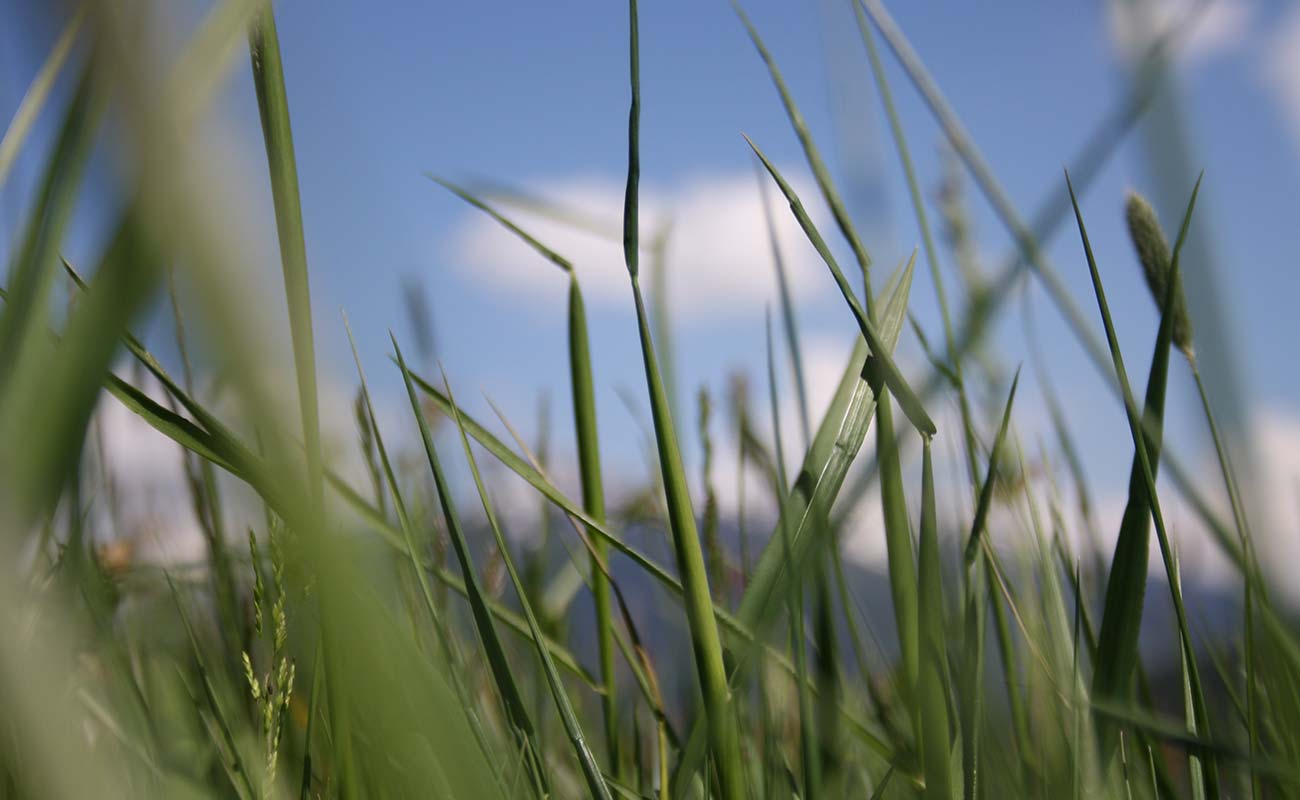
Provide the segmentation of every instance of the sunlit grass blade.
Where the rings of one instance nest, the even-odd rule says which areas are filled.
[[[582,729],[567,695],[556,666],[543,642],[542,631],[531,605],[488,497],[467,435],[455,410],[454,397],[444,375],[444,383],[448,396],[452,401],[453,414],[468,463],[488,521],[507,572],[515,590],[549,686],[567,735],[578,759],[592,797],[609,799],[611,795],[594,756],[587,745]]]
[[[1066,179],[1107,338],[1117,379],[1121,388],[1127,419],[1157,535],[1169,583],[1181,646],[1186,656],[1189,687],[1192,703],[1196,711],[1194,722],[1197,732],[1209,736],[1211,728],[1192,642],[1172,549],[1156,489],[1146,435],[1132,393],[1099,272],[1078,204],[1067,174]],[[1215,798],[1219,796],[1217,767],[1212,756],[1204,763],[1207,797]],[[1169,314],[1168,296],[1163,309],[1160,336],[1172,339],[1172,319]],[[1169,287],[1178,285],[1177,260],[1171,266]]]
[[[624,212],[624,255],[635,302],[642,351],[676,561],[681,576],[689,628],[708,727],[710,746],[723,798],[737,800],[744,795],[744,778],[725,667],[703,556],[668,397],[659,369],[638,277],[640,85],[637,0],[629,0],[631,106],[629,116],[629,153]]]
[[[290,325],[306,459],[308,486],[314,500],[319,503],[323,492],[322,464],[315,356],[307,259],[296,162],[280,47],[273,11],[268,4],[257,16],[250,32],[250,50],[254,86],[256,90],[270,177]]]

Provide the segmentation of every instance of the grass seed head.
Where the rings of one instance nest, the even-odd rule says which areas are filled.
[[[1167,290],[1172,261],[1170,248],[1154,210],[1148,201],[1135,191],[1128,191],[1125,212],[1127,225],[1131,239],[1139,258],[1147,284],[1158,306],[1162,304]],[[1190,360],[1193,356],[1192,327],[1180,278],[1173,297],[1173,342]]]

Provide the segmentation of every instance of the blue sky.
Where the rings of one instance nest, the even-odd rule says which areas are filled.
[[[563,279],[551,265],[511,249],[509,238],[421,175],[431,170],[456,180],[487,178],[565,197],[615,222],[626,160],[627,24],[624,4],[578,0],[549,3],[287,3],[276,3],[298,159],[321,365],[340,386],[355,383],[338,310],[347,309],[372,381],[396,409],[398,384],[387,365],[387,328],[412,341],[402,310],[402,284],[415,279],[429,295],[440,357],[466,403],[487,414],[474,389],[482,386],[528,432],[539,392],[549,393],[562,453],[569,438]],[[643,185],[652,211],[677,213],[669,278],[680,301],[674,331],[683,407],[703,382],[719,396],[727,372],[740,367],[762,389],[764,303],[775,303],[746,132],[780,166],[808,186],[804,161],[768,76],[732,10],[723,0],[664,0],[641,5]],[[1300,374],[1294,368],[1294,298],[1300,295],[1300,227],[1294,223],[1300,170],[1300,12],[1279,2],[1216,0],[1179,60],[1174,88],[1193,163],[1176,181],[1184,198],[1199,168],[1207,172],[1196,224],[1209,240],[1196,267],[1211,270],[1249,411],[1300,420]],[[1061,170],[1127,87],[1119,39],[1131,31],[1106,4],[897,4],[891,9],[1025,217],[1062,184]],[[744,5],[766,39],[854,209],[882,273],[920,242],[849,5],[838,0],[798,3],[752,0]],[[1123,191],[1131,186],[1153,195],[1167,227],[1174,228],[1182,208],[1162,197],[1152,158],[1164,146],[1130,134],[1083,198],[1083,208],[1139,392],[1157,322],[1122,226]],[[641,470],[637,428],[615,390],[645,396],[629,289],[612,251],[540,222],[577,261],[588,290],[602,430],[613,469]],[[1101,483],[1118,485],[1131,453],[1121,412],[1039,289],[1033,290],[1038,337]],[[835,375],[855,329],[832,284],[777,203],[785,249],[798,274],[799,315],[811,371]],[[0,114],[8,119],[57,32],[37,0],[0,0],[0,53]],[[214,111],[243,153],[250,203],[268,223],[260,235],[273,242],[256,112],[246,60],[240,59]],[[924,187],[932,200],[940,177],[941,133],[888,53],[889,74]],[[1077,234],[1070,223],[1049,243],[1048,252],[1095,331],[1101,331]],[[0,236],[11,237],[48,143],[48,118],[2,194]],[[972,184],[967,184],[980,253],[990,271],[1001,264],[1011,242]],[[1178,364],[1171,424],[1192,460],[1205,454],[1186,371]],[[1017,300],[996,331],[1000,358],[1008,369],[1028,358]],[[89,261],[105,218],[103,203],[88,202],[68,251]],[[928,272],[918,268],[912,309],[935,342],[941,338]],[[1028,434],[1046,433],[1035,380],[1028,380],[1021,407]],[[911,375],[920,375],[922,360],[909,334],[901,350]],[[269,262],[264,291],[280,295],[278,265]],[[1162,19],[1192,4],[1151,0]],[[179,32],[202,13],[197,7],[177,12]],[[942,251],[950,293],[957,284],[948,252]],[[827,219],[811,189],[804,199]],[[694,430],[692,412],[678,426]]]

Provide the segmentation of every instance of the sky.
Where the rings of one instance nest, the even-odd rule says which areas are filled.
[[[402,302],[407,287],[419,287],[433,313],[435,353],[467,407],[487,419],[486,392],[529,437],[536,433],[538,396],[549,397],[558,454],[572,453],[565,336],[567,282],[559,271],[427,178],[429,172],[470,185],[501,184],[566,203],[618,234],[627,152],[627,11],[622,3],[570,0],[547,3],[275,3],[299,170],[320,365],[343,421],[355,378],[339,311],[346,311],[385,419],[402,426],[401,383],[389,363],[388,329],[415,347]],[[1141,392],[1157,321],[1122,224],[1123,193],[1131,187],[1151,196],[1167,228],[1174,229],[1198,171],[1206,172],[1186,268],[1203,367],[1212,386],[1238,385],[1214,395],[1294,531],[1293,487],[1300,476],[1300,371],[1294,370],[1300,243],[1300,7],[1257,0],[1212,0],[1182,47],[1155,111],[1122,141],[1080,200],[1137,391]],[[792,180],[844,266],[853,264],[820,200],[769,76],[732,8],[721,0],[661,0],[641,3],[643,242],[670,220],[667,264],[680,428],[694,465],[694,395],[704,385],[720,403],[731,372],[745,371],[757,397],[765,394],[765,313],[778,303],[749,136]],[[1149,42],[1151,29],[1185,17],[1194,2],[1149,0],[1142,18],[1116,4],[890,4],[890,9],[1024,219],[1064,186],[1062,171],[1129,87],[1129,57]],[[771,49],[859,224],[880,281],[921,242],[850,5],[843,0],[749,0],[743,5]],[[1051,435],[1028,345],[1038,345],[1076,431],[1098,492],[1119,508],[1132,450],[1122,411],[1042,290],[1032,283],[996,327],[994,343],[1004,383],[1020,362],[1027,370],[1016,420],[1029,450]],[[642,432],[648,416],[631,293],[617,242],[518,210],[530,231],[576,264],[590,313],[601,435],[609,471],[633,481],[646,473]],[[815,417],[834,386],[856,330],[848,310],[785,207],[773,198],[778,237],[789,265]],[[222,137],[223,168],[241,176],[252,232],[274,254],[274,229],[248,63],[238,58],[206,122]],[[0,116],[8,120],[59,31],[40,0],[0,0]],[[889,78],[932,216],[944,161],[943,133],[882,42]],[[39,171],[57,115],[46,114],[0,197],[0,236],[7,250]],[[1077,232],[1069,219],[1045,245],[1048,256],[1096,336],[1102,332]],[[1168,425],[1185,463],[1209,466],[1211,456],[1186,368],[1176,363]],[[1013,241],[973,182],[965,185],[979,258],[990,274],[1004,263]],[[74,261],[92,263],[112,214],[110,201],[91,199],[80,208],[67,249]],[[933,342],[942,339],[933,283],[919,262],[911,309]],[[278,263],[253,265],[263,282],[249,292],[282,308]],[[177,2],[171,12],[178,44],[210,6]],[[925,359],[909,332],[898,356],[909,377],[925,374]],[[111,185],[112,153],[106,146],[92,171],[91,184]],[[142,327],[166,356],[167,324],[162,316]],[[939,248],[949,294],[960,286],[949,252]],[[793,418],[789,376],[782,375],[783,414]],[[1033,306],[1033,328],[1022,321],[1025,304]]]

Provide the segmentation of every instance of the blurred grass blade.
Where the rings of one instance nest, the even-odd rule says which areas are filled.
[[[821,796],[820,758],[817,743],[817,733],[814,723],[807,664],[807,644],[805,630],[804,588],[800,581],[792,581],[787,588],[787,615],[789,622],[789,639],[794,652],[802,777],[803,781],[801,797],[816,798]],[[777,504],[779,521],[784,514],[788,482],[786,474],[774,356],[769,311],[766,322],[766,350],[770,406],[778,477]],[[787,561],[792,558],[791,530],[778,522],[778,532]]]
[[[467,460],[489,524],[508,575],[519,599],[521,608],[543,667],[544,675],[559,712],[564,728],[577,757],[592,797],[609,800],[611,795],[594,756],[587,745],[582,729],[567,695],[556,666],[543,642],[543,634],[533,610],[488,497],[467,435],[455,410],[454,397],[444,375],[444,386],[452,402],[453,414]]]
[[[304,441],[306,446],[308,486],[314,500],[319,504],[323,490],[322,465],[314,341],[306,251],[297,171],[280,47],[273,11],[268,5],[257,16],[250,32],[250,46],[253,80],[256,91],[270,176],[290,324]]]
[[[62,32],[20,101],[0,141],[0,188],[4,187],[10,172],[23,145],[46,104],[71,50],[84,19],[84,10],[79,7],[68,20]]]

